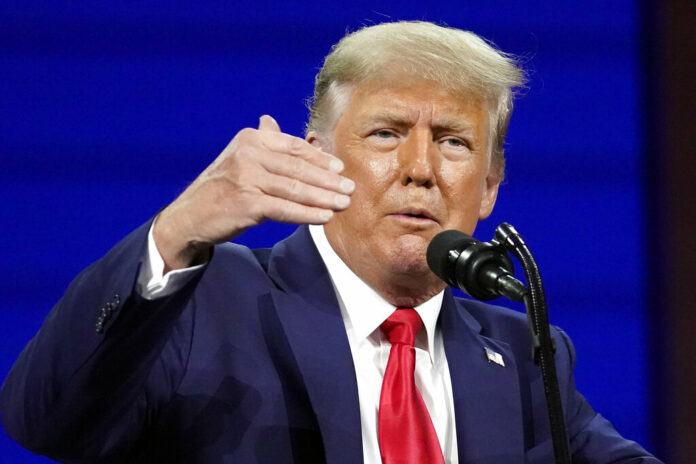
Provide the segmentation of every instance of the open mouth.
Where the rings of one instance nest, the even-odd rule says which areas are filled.
[[[437,222],[427,211],[421,210],[407,210],[403,211],[400,211],[394,214],[394,216],[404,219],[412,221],[432,221]]]
[[[403,215],[414,218],[425,219],[431,219],[431,218],[427,216],[422,214],[412,213],[402,213],[402,215]]]

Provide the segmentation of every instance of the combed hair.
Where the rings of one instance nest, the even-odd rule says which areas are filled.
[[[329,136],[342,112],[347,106],[351,89],[370,80],[402,74],[415,78],[434,82],[453,92],[483,98],[489,103],[491,141],[488,145],[494,163],[502,179],[505,164],[503,146],[509,120],[513,106],[513,91],[525,84],[524,74],[513,56],[502,52],[474,33],[421,21],[403,21],[369,26],[347,35],[333,47],[316,77],[313,97],[308,103],[310,114],[306,130],[315,132],[320,136]]]

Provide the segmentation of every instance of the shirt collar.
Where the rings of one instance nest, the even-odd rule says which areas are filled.
[[[323,226],[315,225],[310,225],[309,230],[316,247],[327,269],[345,313],[344,317],[347,327],[351,327],[357,340],[363,340],[372,334],[393,312],[396,308],[382,297],[350,269],[341,259],[332,248],[326,237]],[[434,343],[436,326],[443,298],[444,290],[422,304],[414,308],[422,319],[427,337],[427,345],[426,349],[434,363]]]

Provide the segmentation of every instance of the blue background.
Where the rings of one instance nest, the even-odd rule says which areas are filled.
[[[386,20],[425,19],[475,31],[509,52],[520,54],[530,74],[529,89],[518,99],[508,138],[508,172],[494,215],[477,229],[478,238],[490,240],[495,226],[504,220],[517,226],[537,258],[545,280],[551,322],[565,328],[578,350],[576,382],[589,401],[625,435],[651,448],[647,308],[644,284],[647,278],[644,231],[650,222],[643,203],[645,178],[642,93],[640,12],[635,2],[445,2],[439,3],[321,2],[203,2],[192,3],[88,2],[4,2],[0,8],[0,311],[0,377],[4,377],[15,359],[74,275],[175,197],[216,156],[240,128],[256,125],[260,114],[272,114],[287,133],[301,135],[308,114],[302,103],[312,92],[313,77],[329,49],[348,30]],[[255,246],[268,246],[291,232],[292,226],[267,224],[246,233],[237,241]],[[0,431],[0,462],[50,462],[25,451]]]

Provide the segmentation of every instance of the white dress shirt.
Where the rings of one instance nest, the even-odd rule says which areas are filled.
[[[329,272],[345,325],[356,373],[361,421],[364,463],[369,464],[381,464],[377,430],[378,411],[382,382],[391,346],[378,327],[397,309],[385,300],[348,268],[331,247],[325,235],[323,226],[309,226],[310,234]],[[415,343],[416,359],[415,381],[432,419],[446,463],[458,463],[455,419],[451,381],[441,332],[436,327],[444,291],[415,308],[423,321],[424,328],[417,337]],[[203,265],[172,271],[162,276],[164,264],[154,241],[151,228],[148,240],[148,248],[137,283],[138,292],[145,298],[152,299],[172,294],[188,282]]]

